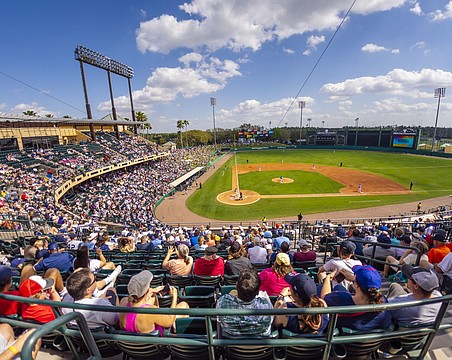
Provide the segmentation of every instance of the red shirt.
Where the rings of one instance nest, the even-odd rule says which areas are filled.
[[[19,313],[20,303],[16,301],[1,299],[0,300],[0,314],[3,315],[14,315]],[[20,294],[18,290],[14,290],[12,291],[8,291],[3,294],[9,295],[12,295],[19,296]]]
[[[207,276],[215,276],[219,275],[224,276],[224,261],[221,257],[217,257],[211,260],[207,260],[203,258],[199,258],[195,261],[193,273],[196,275]]]
[[[317,255],[315,251],[313,250],[311,250],[305,253],[300,251],[298,252],[293,253],[293,260],[299,262],[312,261],[316,260]]]
[[[23,304],[22,311],[22,318],[26,320],[26,319],[33,320],[37,321],[41,323],[46,323],[56,319],[56,317],[51,307],[47,305],[33,305]]]
[[[441,245],[443,246],[436,247],[429,250],[428,255],[428,260],[431,264],[435,264],[440,263],[443,259],[451,250],[447,247],[445,245]]]

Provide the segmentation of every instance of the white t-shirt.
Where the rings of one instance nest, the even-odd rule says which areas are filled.
[[[452,252],[449,252],[438,265],[439,269],[440,267],[444,274],[445,275],[449,277],[452,278]]]
[[[362,265],[361,261],[360,260],[348,259],[332,259],[327,262],[323,266],[326,271],[330,272],[336,269],[337,269],[338,274],[341,270],[343,270],[347,271],[353,274],[352,268],[357,265]],[[347,290],[352,283],[352,282],[345,279],[340,283],[339,283],[333,279],[332,281],[332,285],[333,289],[336,285],[340,284],[343,285]]]
[[[413,253],[412,253],[408,255],[403,259],[403,260],[405,264],[413,266],[415,263],[417,258],[417,254]],[[420,261],[428,261],[428,255],[424,254],[420,256]]]
[[[95,305],[110,306],[114,306],[105,298],[85,298],[75,302],[79,304],[93,305],[93,308],[90,310],[74,309],[66,308],[61,308],[61,313],[66,314],[75,311],[82,313],[86,320],[89,328],[95,328],[101,326],[110,325],[114,325],[118,323],[119,318],[118,313],[112,312],[108,312],[96,311],[94,307]],[[74,302],[72,297],[68,294],[63,299],[64,302]]]
[[[267,250],[260,246],[252,246],[254,247],[248,249],[248,256],[252,264],[257,263],[266,263],[267,261]]]

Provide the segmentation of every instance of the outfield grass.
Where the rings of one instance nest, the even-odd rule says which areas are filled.
[[[295,170],[291,171],[265,171],[251,172],[239,175],[239,180],[240,188],[252,190],[262,195],[293,194],[338,193],[340,189],[344,187],[343,185],[319,173],[308,172],[306,171]],[[294,180],[294,182],[282,184],[278,182],[272,182],[273,177],[279,179],[280,176]]]
[[[391,179],[408,189],[410,182],[414,183],[412,194],[398,195],[333,197],[324,198],[261,199],[256,203],[244,206],[236,206],[219,203],[216,199],[217,194],[231,189],[231,170],[235,163],[234,157],[226,163],[226,171],[223,166],[207,181],[203,184],[203,188],[195,192],[187,201],[187,205],[191,211],[208,218],[222,220],[250,220],[259,219],[265,216],[269,218],[296,216],[300,211],[305,214],[352,209],[356,209],[375,206],[410,202],[452,194],[452,160],[391,153],[379,152],[328,150],[261,150],[263,151],[237,152],[237,164],[253,164],[276,163],[301,163],[338,166],[342,161],[343,167],[370,172]],[[246,185],[247,190],[255,190],[250,185]],[[240,182],[241,189],[246,187]]]

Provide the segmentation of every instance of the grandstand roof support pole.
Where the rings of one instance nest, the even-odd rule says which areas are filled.
[[[79,60],[81,73],[82,79],[82,84],[84,93],[86,110],[87,112],[87,117],[88,119],[92,119],[92,114],[88,96],[87,88],[84,70],[83,61]],[[96,137],[93,123],[89,123],[91,137],[93,141],[96,141]]]
[[[298,104],[299,104],[300,112],[300,129],[299,140],[299,144],[301,147],[302,135],[302,125],[303,113],[303,109],[306,105],[306,102],[304,101],[299,101]]]
[[[111,101],[112,111],[113,120],[117,121],[117,117],[116,110],[114,104],[113,90],[112,87],[111,74],[109,70],[107,70],[108,79],[110,96]],[[114,127],[115,134],[118,140],[120,139],[119,132],[117,124],[115,124]]]
[[[134,109],[132,93],[131,80],[131,78],[128,78],[128,85],[131,108],[132,120],[134,122],[136,122],[135,112]],[[134,134],[137,135],[137,125],[135,124],[134,123],[133,128]]]

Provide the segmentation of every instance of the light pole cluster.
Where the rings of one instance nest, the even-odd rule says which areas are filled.
[[[215,114],[215,107],[217,104],[217,99],[211,96],[210,101],[212,108],[213,123],[213,127],[214,145],[216,149],[217,144],[216,135],[216,131]]]
[[[300,127],[299,141],[299,145],[301,145],[302,133],[302,123],[303,113],[303,109],[306,105],[306,102],[304,101],[299,101],[298,103],[300,110],[300,123],[299,127]]]
[[[436,150],[436,140],[437,126],[439,114],[440,106],[440,102],[441,98],[445,96],[445,94],[446,88],[436,88],[435,90],[434,97],[439,99],[438,100],[436,115],[435,124],[433,137],[432,142],[432,147],[431,151],[434,152],[432,151]]]

